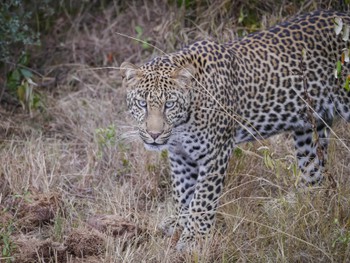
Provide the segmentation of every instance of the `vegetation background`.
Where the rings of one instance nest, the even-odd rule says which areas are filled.
[[[198,253],[178,253],[172,248],[179,236],[165,237],[157,230],[157,225],[173,212],[166,152],[159,154],[146,152],[139,141],[134,125],[127,112],[118,67],[125,60],[140,64],[163,52],[172,52],[199,39],[210,38],[220,42],[228,41],[268,27],[298,14],[318,9],[348,10],[349,1],[313,0],[200,1],[196,0],[129,1],[107,0],[98,1],[6,0],[0,4],[0,89],[0,262],[329,262],[350,262],[350,154],[344,145],[350,146],[348,127],[340,122],[335,127],[337,138],[333,137],[329,150],[328,175],[339,183],[336,188],[324,187],[300,194],[293,187],[298,178],[290,134],[280,135],[270,140],[246,144],[237,149],[231,162],[224,193],[221,199],[217,223],[206,249]]]

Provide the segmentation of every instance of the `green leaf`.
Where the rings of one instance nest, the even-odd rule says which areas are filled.
[[[32,102],[32,107],[33,109],[37,109],[42,105],[41,103],[41,99],[39,95],[38,94],[34,94]]]
[[[274,166],[274,161],[271,157],[268,152],[265,152],[264,155],[264,162],[266,167],[272,170],[274,169],[275,165]]]
[[[11,81],[20,82],[21,77],[20,73],[18,69],[16,69],[14,70],[9,73],[7,81]]]
[[[302,58],[304,62],[307,61],[307,52],[305,48],[303,48],[302,51]]]
[[[348,41],[349,39],[349,35],[350,27],[347,25],[346,24],[343,28],[343,41]]]
[[[242,9],[241,7],[239,16],[238,21],[240,23],[242,23],[246,16],[246,15],[243,10],[243,7]]]
[[[340,78],[341,76],[342,66],[341,61],[337,61],[336,69],[337,71],[337,77]]]
[[[7,85],[9,89],[13,92],[15,92],[20,84],[21,79],[21,75],[18,69],[15,69],[8,74],[7,79]]]
[[[349,79],[350,75],[346,77],[345,86],[344,84],[344,88],[348,93],[350,90],[349,83]]]
[[[18,86],[17,92],[18,98],[20,102],[25,103],[26,95],[26,88],[25,84]]]
[[[140,38],[142,36],[143,32],[143,30],[141,26],[135,26],[135,30],[137,34],[137,38]]]
[[[24,53],[20,58],[18,62],[18,64],[25,66],[28,65],[29,61],[29,55],[26,53]]]
[[[143,50],[144,49],[148,49],[150,47],[148,43],[147,42],[143,42],[142,45]]]
[[[23,77],[27,78],[31,78],[33,75],[31,71],[27,69],[23,68],[19,69],[19,70]]]

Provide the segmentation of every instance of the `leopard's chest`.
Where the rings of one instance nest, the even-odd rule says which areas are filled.
[[[173,134],[169,141],[169,151],[176,155],[188,156],[191,160],[196,161],[204,158],[206,155],[214,146],[211,142],[210,138],[208,138],[208,133],[204,130],[198,129],[191,124],[193,123],[190,123],[174,129]]]

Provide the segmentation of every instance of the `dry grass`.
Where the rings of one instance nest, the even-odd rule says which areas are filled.
[[[349,173],[350,154],[339,140],[333,139],[330,146],[328,171],[338,182],[337,189],[325,188],[311,190],[306,193],[297,192],[293,187],[298,178],[293,172],[294,159],[292,143],[287,134],[262,143],[267,146],[275,164],[274,168],[266,166],[258,143],[242,145],[243,151],[236,154],[232,160],[213,235],[200,253],[180,254],[172,249],[175,238],[164,237],[157,229],[158,223],[171,214],[173,209],[170,192],[168,167],[165,156],[146,152],[139,142],[126,108],[117,70],[105,68],[97,71],[95,67],[117,66],[124,60],[139,63],[160,52],[116,33],[137,37],[135,26],[141,27],[144,31],[140,37],[168,53],[196,39],[212,37],[224,42],[252,30],[255,26],[266,27],[292,14],[334,5],[331,1],[307,1],[301,5],[297,1],[276,5],[274,0],[250,4],[238,1],[232,6],[231,1],[215,1],[211,4],[199,4],[191,9],[178,8],[163,2],[136,2],[120,7],[115,0],[102,11],[83,13],[76,17],[61,17],[52,28],[55,34],[44,37],[44,49],[36,51],[33,58],[47,77],[55,78],[55,86],[38,88],[46,105],[43,111],[34,113],[32,118],[18,109],[0,109],[1,162],[0,187],[0,246],[3,252],[0,262],[216,262],[348,262],[350,255],[350,202]],[[348,126],[340,123],[335,129],[339,137],[350,147]],[[259,15],[255,22],[238,22],[241,8],[248,14],[254,10]],[[62,28],[70,28],[67,34]]]

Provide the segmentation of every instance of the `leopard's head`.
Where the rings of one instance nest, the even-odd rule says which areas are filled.
[[[152,150],[160,150],[167,148],[167,144],[172,134],[173,128],[187,120],[190,101],[190,87],[194,72],[193,66],[177,67],[168,65],[159,65],[153,66],[148,64],[138,67],[125,61],[121,66],[121,73],[123,80],[123,85],[127,92],[127,102],[128,108],[135,120],[137,121],[139,134],[144,143],[146,148]]]

